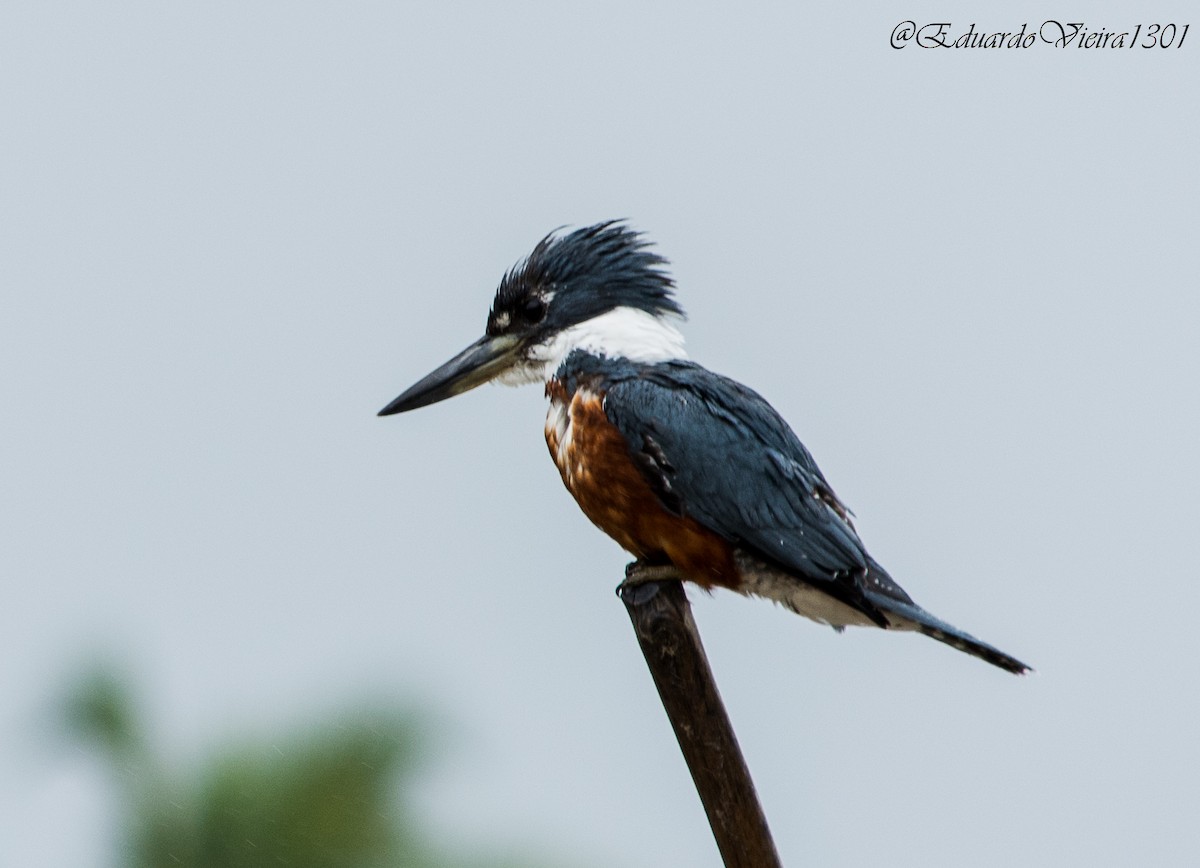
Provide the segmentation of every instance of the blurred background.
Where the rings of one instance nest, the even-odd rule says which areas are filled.
[[[786,864],[1195,865],[1200,587],[1190,549],[1200,515],[1200,306],[1197,269],[1200,31],[1173,49],[892,50],[888,37],[902,19],[1003,32],[1079,12],[1037,4],[829,4],[402,4],[9,3],[0,30],[0,864],[30,868],[186,865],[719,866],[711,835],[614,589],[628,558],[579,514],[544,451],[541,390],[487,388],[409,416],[375,419],[378,408],[480,334],[497,279],[551,228],[627,216],[672,260],[693,358],[758,388],[793,424],[857,519],[872,553],[927,608],[1037,667],[1020,680],[921,637],[823,629],[762,602],[693,593],[697,620]],[[1188,20],[1192,4],[1088,4],[1090,31]]]

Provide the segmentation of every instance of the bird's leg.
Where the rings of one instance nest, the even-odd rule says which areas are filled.
[[[661,586],[657,583],[671,581],[682,581],[683,577],[672,564],[652,564],[639,560],[626,565],[625,578],[615,589],[617,595],[628,604],[632,603],[638,606],[657,596]]]
[[[680,581],[684,578],[672,564],[651,564],[640,560],[627,564],[625,572],[625,578],[619,587],[618,592],[622,589],[652,582],[676,580]]]

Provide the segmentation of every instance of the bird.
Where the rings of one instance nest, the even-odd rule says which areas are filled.
[[[636,558],[627,570],[627,583],[678,577],[708,591],[719,588],[766,599],[840,632],[850,625],[920,633],[1017,675],[1032,671],[1028,665],[940,619],[919,606],[869,553],[859,537],[850,511],[837,496],[806,447],[781,415],[757,392],[688,359],[679,325],[685,317],[666,259],[627,220],[610,220],[572,230],[554,229],[502,277],[489,312],[484,336],[406,390],[377,414],[387,416],[431,405],[492,381],[509,385],[542,384],[549,403],[544,429],[547,446],[565,485],[587,518]]]

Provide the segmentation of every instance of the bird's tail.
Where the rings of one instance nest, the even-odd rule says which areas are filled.
[[[876,563],[871,562],[867,577],[867,586],[863,592],[866,599],[884,613],[892,629],[910,629],[932,638],[1014,674],[1024,674],[1033,670],[1028,665],[986,643],[981,641],[934,616],[913,602]]]

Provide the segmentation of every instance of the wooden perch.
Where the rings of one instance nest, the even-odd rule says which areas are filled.
[[[781,864],[751,778],[718,691],[681,583],[673,579],[658,580],[666,568],[631,566],[617,592],[626,607],[646,661],[701,800],[726,868],[780,868]]]

